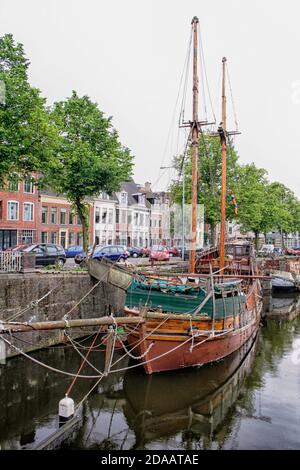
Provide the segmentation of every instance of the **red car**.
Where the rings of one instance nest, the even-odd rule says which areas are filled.
[[[167,247],[169,252],[170,256],[179,257],[180,255],[180,253],[177,247],[173,246],[171,247]]]
[[[149,261],[169,261],[170,257],[170,254],[168,250],[165,246],[159,245],[154,245],[151,249],[149,257]]]
[[[143,258],[144,257],[148,257],[150,254],[151,249],[148,247],[146,248],[142,248],[141,250]]]
[[[285,254],[288,255],[296,256],[300,256],[300,247],[296,247],[292,248],[289,248],[285,249]]]

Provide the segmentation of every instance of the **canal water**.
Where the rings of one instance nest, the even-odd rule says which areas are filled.
[[[300,298],[296,296],[276,296],[267,305],[267,313],[257,337],[237,352],[216,364],[201,368],[146,376],[139,367],[124,371],[129,361],[125,358],[118,363],[119,371],[103,379],[92,392],[81,409],[82,425],[74,437],[64,448],[71,449],[125,450],[130,449],[198,450],[203,449],[300,449],[300,317],[299,313]],[[72,379],[43,368],[21,356],[8,361],[6,365],[0,365],[0,449],[33,449],[58,428],[57,410],[59,401],[64,395]],[[33,357],[58,369],[72,372],[76,371],[82,359],[71,346],[60,346],[33,353]],[[71,395],[78,404],[95,382],[90,379],[79,379]],[[103,351],[95,351],[88,358],[101,371],[104,365]],[[80,345],[84,355],[90,340],[84,340]],[[95,371],[87,366],[82,373],[96,375]]]

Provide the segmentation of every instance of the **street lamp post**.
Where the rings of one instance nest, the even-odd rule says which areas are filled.
[[[185,205],[185,162],[183,162],[182,173],[183,180],[182,181],[182,259],[184,262],[185,248],[185,215],[184,211]],[[167,166],[163,167],[160,167],[160,169],[176,169],[176,167],[172,166]]]

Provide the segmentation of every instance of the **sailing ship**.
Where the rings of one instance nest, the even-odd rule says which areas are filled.
[[[129,317],[142,318],[143,322],[132,328],[126,325],[127,339],[133,355],[142,363],[147,374],[201,365],[216,361],[229,355],[240,348],[258,329],[262,310],[261,291],[259,276],[255,276],[251,251],[249,243],[237,245],[233,249],[230,262],[225,265],[226,175],[226,151],[229,134],[226,128],[225,57],[222,61],[223,69],[222,92],[222,122],[218,130],[222,148],[221,232],[218,253],[211,252],[209,256],[204,254],[196,263],[196,244],[197,178],[199,136],[203,122],[198,121],[198,87],[199,83],[197,67],[198,45],[198,17],[192,19],[193,43],[193,118],[190,122],[192,147],[192,238],[188,274],[168,273],[150,278],[136,276],[127,292],[124,314]]]

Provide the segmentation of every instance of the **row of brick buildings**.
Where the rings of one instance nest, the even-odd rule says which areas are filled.
[[[66,198],[49,191],[39,191],[35,185],[33,177],[27,177],[22,181],[10,181],[4,188],[0,188],[0,251],[17,245],[41,242],[46,243],[58,243],[65,247],[82,244],[82,228],[79,218]],[[89,200],[90,212],[90,241],[91,245],[96,239],[100,244],[121,244],[131,246],[148,246],[159,243],[171,244],[170,225],[170,205],[168,196],[165,192],[152,193],[150,182],[142,186],[132,180],[122,184],[119,192],[110,195],[104,192],[100,193],[98,197]]]

